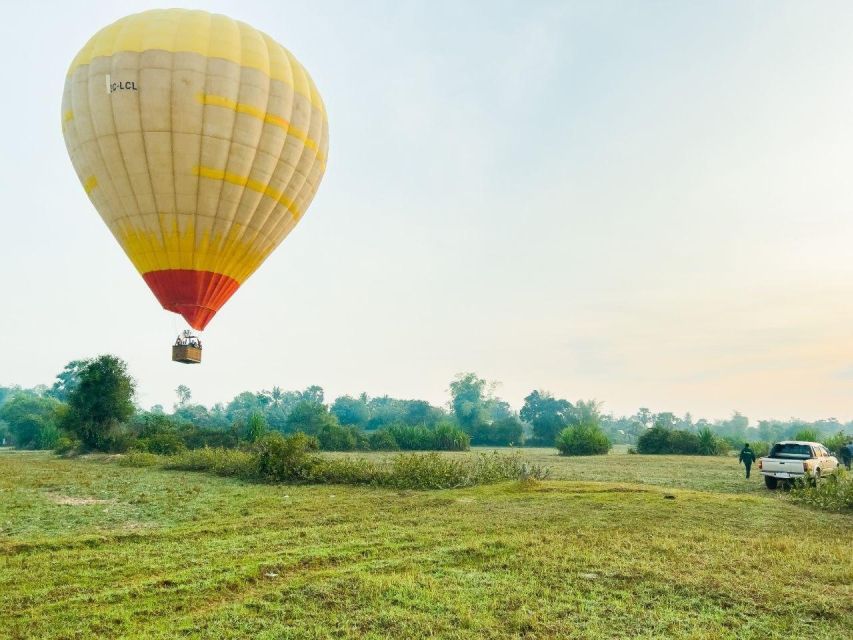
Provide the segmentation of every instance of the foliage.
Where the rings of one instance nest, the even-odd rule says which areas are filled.
[[[136,416],[130,426],[135,433],[136,439],[132,447],[136,451],[156,454],[169,455],[181,452],[187,448],[179,426],[174,420],[164,414],[149,413]]]
[[[5,423],[13,445],[22,449],[51,449],[55,447],[60,437],[58,426],[66,409],[65,405],[52,397],[38,395],[30,391],[16,391],[0,408],[0,419]]]
[[[467,433],[450,423],[444,422],[432,429],[424,427],[401,425],[392,425],[387,430],[396,443],[400,450],[425,450],[458,451],[467,450],[470,445],[470,438]]]
[[[823,438],[822,443],[829,451],[837,454],[841,448],[843,446],[848,443],[853,442],[853,436],[848,435],[841,431],[840,431],[831,436]]]
[[[167,469],[208,472],[221,476],[234,476],[246,478],[256,477],[258,456],[254,453],[236,449],[214,448],[204,448],[185,451],[176,455],[166,458],[163,466]]]
[[[129,444],[120,425],[130,418],[134,412],[135,383],[127,373],[127,365],[123,360],[111,355],[104,355],[88,361],[79,371],[79,381],[68,397],[69,409],[62,424],[64,428],[78,437],[85,448],[91,450],[111,450],[120,451],[126,449]]]
[[[258,412],[252,412],[249,417],[246,429],[246,440],[251,443],[258,441],[261,438],[268,432],[268,425],[262,413]]]
[[[822,478],[815,484],[799,481],[795,484],[790,493],[791,499],[797,502],[828,511],[845,512],[853,512],[853,475],[845,469],[841,468]]]
[[[523,431],[523,426],[519,419],[513,415],[496,420],[490,424],[482,426],[471,435],[471,444],[476,445],[498,446],[519,445],[522,443]]]
[[[298,431],[310,435],[316,435],[325,427],[338,425],[337,419],[330,413],[325,405],[312,399],[307,400],[302,400],[295,405],[286,419],[285,426],[285,432],[293,433]]]
[[[548,392],[534,390],[525,398],[524,405],[520,412],[521,419],[531,424],[533,431],[533,436],[527,444],[538,446],[553,446],[559,433],[567,426],[575,421],[574,408],[572,404],[566,400],[556,398]]]
[[[350,425],[362,428],[366,427],[370,418],[370,412],[364,397],[356,398],[346,395],[337,398],[332,405],[330,409],[331,413],[337,418],[341,425]]]
[[[793,437],[793,440],[805,441],[810,442],[815,442],[819,441],[820,437],[816,429],[808,427],[797,430]]]
[[[373,451],[395,451],[401,449],[393,435],[388,431],[384,429],[380,429],[373,432],[368,436],[369,440],[369,448]]]
[[[253,452],[256,457],[256,473],[258,478],[267,481],[305,481],[311,478],[313,469],[319,464],[319,458],[312,454],[318,450],[319,446],[316,438],[300,433],[287,436],[275,432],[268,434],[256,443]]]
[[[697,453],[700,455],[723,455],[727,453],[729,449],[729,445],[726,440],[717,436],[708,426],[701,428],[698,432],[698,449]]]
[[[334,422],[323,426],[317,434],[317,438],[321,449],[325,451],[342,451],[365,450],[369,450],[369,439],[361,429],[353,426],[342,426]]]
[[[81,373],[84,367],[88,364],[88,360],[73,360],[67,364],[59,374],[57,374],[55,382],[47,392],[48,395],[62,402],[67,402],[72,391],[76,388],[79,383]]]
[[[598,455],[607,454],[612,445],[601,427],[594,423],[585,422],[567,427],[561,431],[557,439],[556,446],[562,455],[577,456]]]

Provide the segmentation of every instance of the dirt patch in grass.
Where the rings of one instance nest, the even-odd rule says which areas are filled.
[[[107,499],[85,498],[68,496],[53,492],[49,492],[45,494],[46,498],[55,504],[59,505],[76,506],[83,506],[99,504],[109,504],[114,502],[114,500]]]

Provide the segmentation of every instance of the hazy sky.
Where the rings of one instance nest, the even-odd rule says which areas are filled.
[[[853,4],[841,2],[449,2],[303,2],[242,0],[180,4],[223,13],[261,28],[290,49],[310,71],[324,97],[330,120],[329,167],[312,207],[297,229],[221,311],[205,332],[205,363],[194,368],[170,362],[170,344],[183,323],[160,307],[86,198],[68,159],[60,128],[60,102],[66,68],[93,32],[125,14],[162,5],[155,2],[5,2],[0,32],[3,73],[0,236],[0,384],[47,384],[68,360],[109,352],[125,358],[139,384],[140,403],[172,405],[176,385],[189,384],[196,400],[210,405],[244,390],[322,384],[328,397],[364,391],[443,403],[453,374],[470,370],[503,383],[497,391],[518,409],[527,392],[540,387],[570,399],[598,398],[610,412],[631,413],[640,406],[721,418],[737,408],[751,417],[853,418],[853,38]]]

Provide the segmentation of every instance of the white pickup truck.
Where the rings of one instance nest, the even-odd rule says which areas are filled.
[[[776,489],[779,481],[790,484],[794,480],[801,478],[806,478],[816,482],[820,477],[835,470],[839,463],[821,443],[801,441],[783,441],[773,445],[768,455],[758,460],[758,469],[763,476],[767,489]]]

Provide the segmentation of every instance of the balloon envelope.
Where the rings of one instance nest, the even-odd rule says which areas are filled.
[[[74,58],[66,78],[62,108],[63,134],[73,165],[91,201],[163,307],[182,315],[193,328],[201,329],[290,232],[307,210],[324,172],[328,143],[328,128],[324,104],[310,76],[288,51],[264,33],[230,18],[201,11],[172,9],[148,11],[121,19],[98,32]]]

